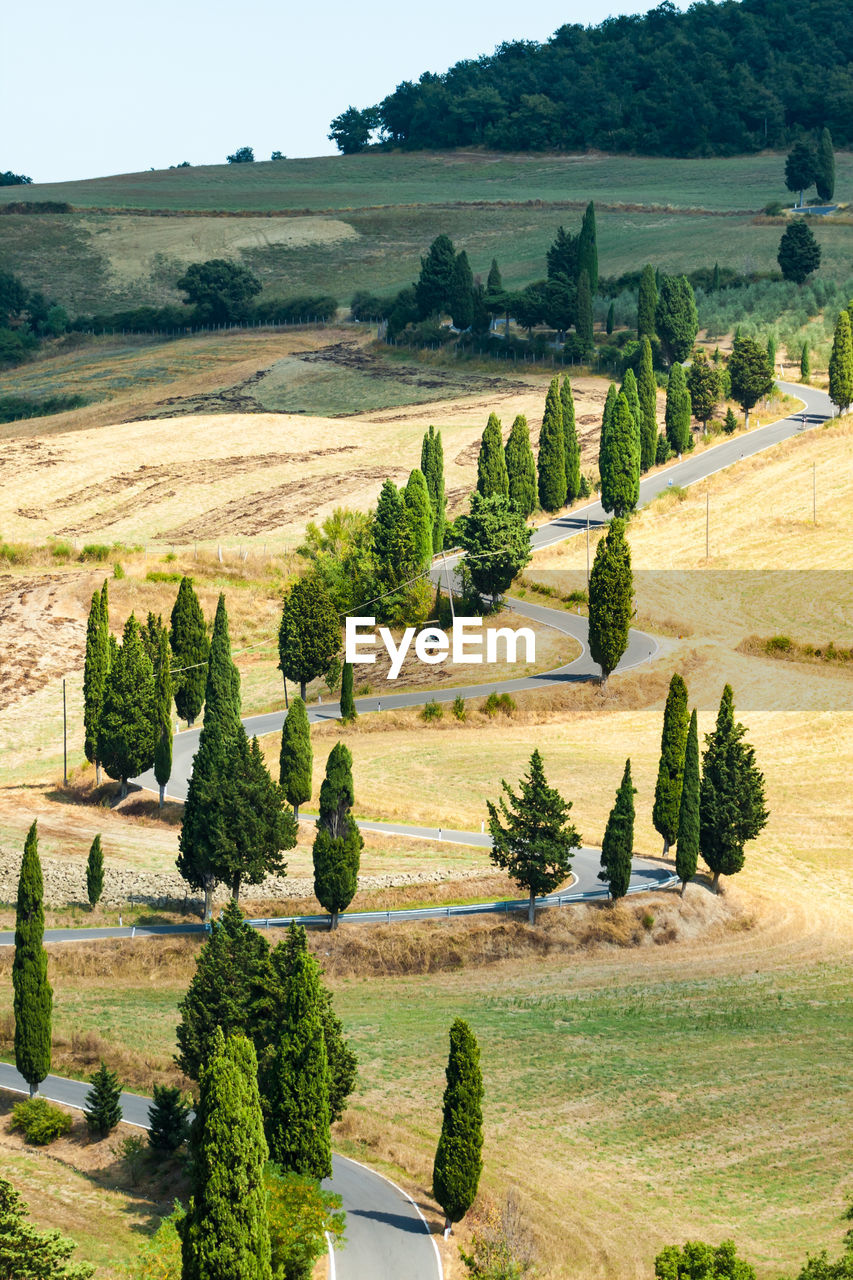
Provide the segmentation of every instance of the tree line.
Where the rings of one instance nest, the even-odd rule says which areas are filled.
[[[516,41],[502,43],[493,54],[459,62],[442,75],[426,72],[416,81],[403,81],[377,105],[361,111],[352,106],[332,121],[330,135],[344,154],[365,149],[377,131],[384,145],[414,150],[477,147],[516,151],[582,151],[587,149],[669,156],[731,155],[785,146],[800,136],[827,126],[841,145],[853,143],[853,119],[849,107],[853,46],[845,0],[724,0],[724,4],[699,3],[682,12],[666,0],[646,14],[611,17],[595,27],[565,24],[546,42]]]

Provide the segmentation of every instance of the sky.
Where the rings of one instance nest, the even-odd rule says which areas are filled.
[[[0,151],[0,169],[26,173],[39,183],[166,167],[187,159],[193,164],[220,163],[239,146],[252,145],[257,159],[268,159],[275,148],[291,158],[335,153],[327,135],[330,120],[350,104],[362,107],[377,102],[405,78],[415,79],[425,70],[440,72],[460,59],[488,53],[506,39],[544,40],[564,22],[595,24],[611,14],[642,12],[653,6],[650,0],[538,0],[531,11],[516,0],[433,0],[427,4],[391,3],[387,0],[323,0],[321,4],[288,0],[144,0],[42,0],[38,3],[3,5],[0,40],[7,51],[0,91],[5,126]]]

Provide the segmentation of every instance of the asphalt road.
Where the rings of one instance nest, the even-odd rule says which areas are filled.
[[[427,1225],[413,1201],[393,1183],[367,1167],[341,1156],[333,1155],[333,1176],[322,1185],[341,1197],[346,1215],[345,1243],[334,1251],[333,1280],[401,1280],[405,1276],[417,1280],[441,1280],[442,1272],[438,1251]],[[41,1085],[40,1093],[49,1100],[83,1111],[89,1087],[85,1082],[49,1075]],[[127,1092],[120,1095],[124,1122],[148,1130],[151,1099]],[[29,1094],[27,1084],[12,1064],[0,1063],[0,1089]]]

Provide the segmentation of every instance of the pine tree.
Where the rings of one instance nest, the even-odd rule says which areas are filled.
[[[108,627],[104,625],[101,593],[96,591],[92,597],[88,619],[87,630],[83,688],[84,702],[84,752],[88,761],[95,764],[97,786],[101,781],[101,767],[97,752],[98,733],[109,664],[109,646]]]
[[[486,288],[486,295],[491,298],[503,293],[503,285],[501,273],[498,264],[497,260],[493,257],[487,279]]]
[[[280,783],[287,799],[294,809],[294,816],[298,818],[299,806],[311,799],[313,756],[310,734],[310,727],[304,702],[299,697],[294,697],[283,725],[280,758]]]
[[[638,316],[637,331],[638,339],[642,341],[644,337],[650,339],[655,336],[655,317],[658,299],[658,295],[655,271],[651,265],[647,264],[643,269],[639,285],[638,300]]]
[[[456,253],[452,242],[448,236],[441,234],[432,243],[426,256],[421,259],[421,267],[419,279],[415,287],[415,299],[420,319],[425,319],[443,314],[449,309],[453,292],[456,267]]]
[[[627,648],[633,607],[633,580],[629,545],[625,538],[625,526],[623,520],[613,519],[604,538],[598,542],[589,584],[589,627],[588,640],[591,657],[601,667],[603,683],[616,668]]]
[[[179,1088],[165,1085],[153,1084],[153,1101],[148,1114],[148,1142],[153,1150],[169,1155],[173,1154],[185,1143],[189,1136],[191,1103],[186,1099]]]
[[[833,145],[830,131],[824,127],[821,132],[818,143],[815,160],[815,180],[819,199],[825,203],[831,202],[833,198],[835,189],[835,161]]]
[[[354,801],[351,754],[344,744],[338,742],[329,755],[319,800],[319,817],[313,849],[315,895],[322,906],[330,915],[330,929],[337,929],[339,913],[347,908],[356,892],[363,839],[351,812]]]
[[[199,1103],[191,1137],[192,1163],[192,1194],[179,1230],[182,1238],[182,1280],[272,1280],[271,1255],[263,1172],[268,1156],[257,1084],[257,1060],[251,1043],[244,1036],[232,1036],[226,1041],[219,1028],[214,1038],[210,1062],[202,1069]]]
[[[573,803],[565,801],[558,791],[547,785],[541,755],[535,749],[530,759],[529,773],[521,779],[519,795],[514,794],[505,780],[501,783],[503,794],[496,805],[487,801],[490,833],[493,841],[490,857],[495,864],[505,870],[529,894],[528,923],[535,925],[535,898],[558,888],[570,876],[572,851],[581,847],[581,836],[568,818]]]
[[[683,366],[675,362],[670,371],[667,386],[665,417],[666,437],[673,452],[678,454],[688,451],[692,446],[691,424],[692,408]]]
[[[564,457],[566,477],[566,503],[572,503],[578,496],[580,487],[580,449],[577,432],[574,400],[568,375],[564,375],[561,384],[560,393],[564,440]]]
[[[696,351],[686,376],[686,383],[690,398],[692,414],[703,423],[703,427],[707,432],[707,424],[723,394],[722,382],[719,373],[708,361],[704,351],[700,350]]]
[[[576,333],[584,352],[589,353],[593,350],[594,342],[593,294],[589,277],[585,268],[580,274],[577,289],[575,324]]]
[[[357,712],[355,706],[353,687],[353,663],[345,662],[343,666],[341,687],[340,704],[341,719],[345,723],[353,723],[357,718]]]
[[[677,833],[676,872],[681,882],[682,897],[687,882],[695,875],[698,861],[700,836],[700,811],[699,807],[700,783],[697,714],[694,708],[690,718],[685,749],[682,786],[679,808]]]
[[[801,140],[794,145],[786,160],[785,169],[785,180],[788,190],[799,193],[798,205],[802,208],[804,190],[812,186],[815,180],[816,157],[811,143]]]
[[[808,384],[810,380],[810,354],[807,340],[803,345],[801,353],[800,371],[801,383]]]
[[[615,305],[613,301],[611,301],[606,315],[605,328],[605,333],[609,336],[613,333],[615,318]]]
[[[663,840],[663,857],[667,856],[670,845],[674,844],[677,838],[688,723],[687,688],[681,675],[675,672],[671,679],[664,712],[659,766],[656,785],[653,812],[653,824]]]
[[[837,321],[829,363],[829,394],[832,401],[843,414],[853,403],[853,336],[850,317],[846,310],[842,310]]]
[[[737,428],[737,421],[734,413],[731,407],[727,407],[724,423],[724,430],[726,434],[733,434]]]
[[[305,702],[307,682],[324,674],[332,657],[339,652],[341,645],[341,624],[333,601],[321,579],[315,575],[298,579],[285,596],[278,640],[281,670],[286,678],[299,682],[301,699]]]
[[[38,1231],[26,1221],[28,1210],[19,1195],[8,1181],[0,1175],[0,1274],[7,1280],[90,1280],[96,1273],[89,1263],[73,1263],[69,1261],[76,1247],[75,1242],[62,1236],[55,1230],[44,1232]]]
[[[434,517],[425,478],[419,469],[411,470],[403,495],[403,503],[412,531],[415,550],[419,567],[424,568],[431,563],[433,551],[433,531]]]
[[[501,424],[495,414],[491,412],[482,435],[478,461],[477,492],[484,497],[488,497],[495,493],[507,496],[509,492],[508,470],[504,455]]]
[[[425,477],[433,514],[433,539],[432,548],[434,553],[440,552],[444,544],[444,532],[446,520],[446,508],[443,449],[441,434],[431,425],[423,437],[421,459],[421,470]]]
[[[595,296],[598,290],[598,283],[599,275],[597,245],[595,213],[594,202],[590,201],[583,216],[581,228],[578,240],[578,281],[585,270],[587,274],[591,298]]]
[[[476,491],[472,496],[469,514],[459,517],[457,524],[459,545],[468,553],[465,564],[466,573],[475,590],[495,602],[506,592],[513,581],[531,559],[530,543],[531,532],[522,514],[508,498],[496,494],[489,498],[482,498]]]
[[[819,269],[822,255],[822,250],[811,229],[803,219],[796,219],[789,223],[780,240],[777,255],[777,260],[784,279],[802,285],[811,273]]]
[[[105,1138],[122,1120],[121,1087],[117,1075],[102,1061],[99,1068],[90,1078],[91,1087],[85,1099],[84,1114],[90,1138]]]
[[[33,821],[26,838],[18,886],[14,956],[12,970],[15,1028],[14,1042],[16,1068],[29,1086],[31,1098],[37,1094],[38,1086],[50,1071],[51,1051],[52,990],[47,977],[47,955],[43,946],[44,921],[42,872],[38,852],[37,822]]]
[[[728,366],[732,397],[745,412],[745,425],[748,430],[749,412],[762,397],[769,394],[774,385],[773,371],[768,361],[766,351],[752,338],[736,335],[734,339],[732,353],[729,359]]]
[[[766,824],[768,815],[765,803],[764,779],[755,762],[755,750],[745,741],[745,727],[735,721],[732,688],[727,684],[724,689],[714,731],[705,737],[706,747],[703,755],[699,805],[700,811],[700,851],[713,876],[713,888],[717,891],[720,875],[734,875],[743,868],[745,843],[756,838]]]
[[[686,360],[692,350],[698,331],[698,316],[693,289],[686,277],[665,276],[661,283],[655,315],[655,326],[665,355],[669,364]]]
[[[121,798],[127,794],[128,779],[142,773],[152,766],[156,739],[154,726],[155,688],[152,666],[143,646],[137,621],[132,613],[125,626],[122,643],[117,652],[106,682],[103,704],[99,721],[98,754],[107,775],[121,782]]]
[[[321,1011],[321,987],[317,962],[305,948],[292,954],[283,1010],[279,1013],[280,1030],[278,1044],[269,1073],[267,1131],[271,1158],[284,1169],[319,1181],[331,1175],[330,1116],[329,1092],[330,1078]]]
[[[102,896],[104,884],[104,861],[100,833],[94,837],[88,855],[86,873],[87,896],[91,908],[95,907]]]
[[[602,427],[600,455],[601,501],[604,510],[620,518],[629,515],[636,507],[639,496],[640,458],[640,445],[636,424],[626,397],[621,391],[617,396],[607,426]]]
[[[457,256],[454,265],[448,304],[453,324],[456,329],[463,331],[470,328],[473,320],[473,297],[474,283],[473,276],[466,251],[462,250]]]
[[[161,810],[164,804],[165,788],[171,776],[173,744],[172,731],[172,707],[173,695],[170,664],[170,649],[168,635],[165,629],[161,627],[158,636],[158,651],[154,674],[155,682],[155,724],[156,740],[154,754],[154,774],[159,786],[159,803]]]
[[[630,884],[635,814],[634,797],[636,791],[632,783],[630,763],[628,758],[614,805],[610,813],[602,842],[601,868],[598,878],[608,885],[611,899],[616,900],[626,895]]]
[[[482,1170],[482,1110],[483,1090],[479,1046],[468,1024],[457,1018],[450,1028],[450,1045],[443,1102],[443,1120],[433,1168],[433,1195],[445,1214],[446,1230],[463,1218],[475,1200]]]
[[[566,493],[565,441],[562,417],[562,407],[558,377],[554,377],[549,385],[539,440],[538,471],[538,493],[540,506],[548,513],[558,511],[565,505]]]
[[[537,489],[536,466],[531,447],[526,417],[518,415],[515,419],[505,447],[505,460],[508,482],[508,493],[517,510],[526,518],[535,510],[537,499]]]
[[[648,336],[644,334],[640,341],[641,349],[637,385],[641,416],[641,468],[643,472],[648,471],[655,461],[657,436],[657,387],[654,371],[651,344]]]
[[[191,727],[202,708],[206,682],[209,641],[203,613],[190,578],[185,576],[181,581],[170,621],[170,642],[175,673],[174,696],[179,716]]]

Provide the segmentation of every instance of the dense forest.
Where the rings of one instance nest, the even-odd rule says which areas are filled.
[[[803,132],[828,126],[837,145],[853,145],[853,27],[848,0],[701,0],[683,13],[666,0],[645,15],[611,17],[596,27],[564,24],[547,42],[505,42],[490,56],[460,62],[441,75],[424,73],[418,82],[404,81],[377,106],[360,112],[352,108],[332,122],[332,136],[343,151],[361,150],[379,128],[384,143],[413,149],[482,146],[502,150],[600,150],[678,156],[724,155],[784,146]]]

